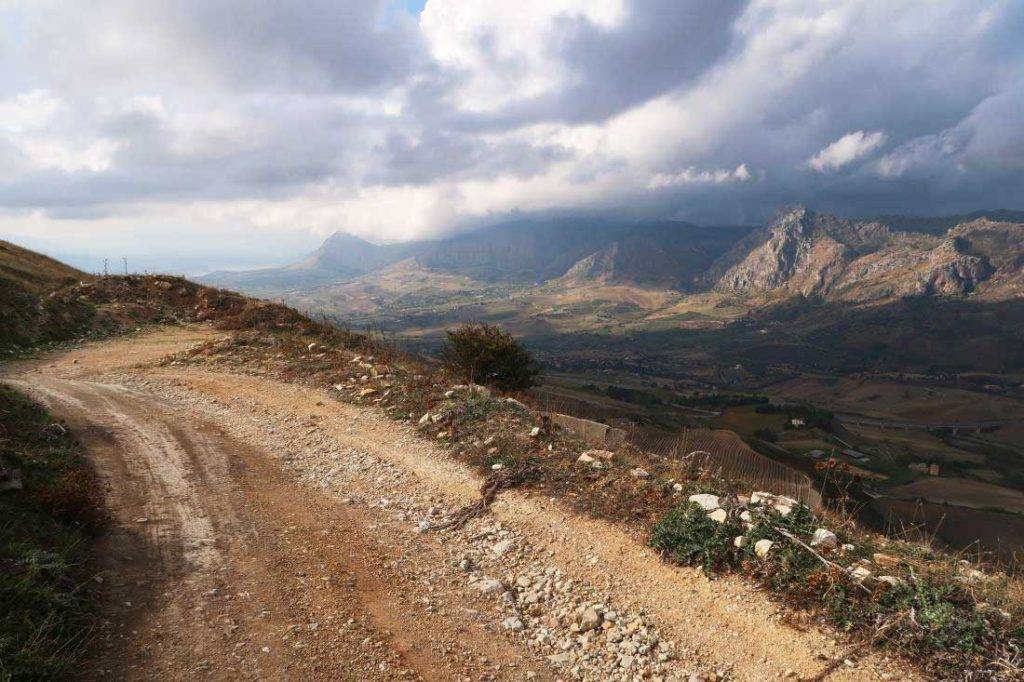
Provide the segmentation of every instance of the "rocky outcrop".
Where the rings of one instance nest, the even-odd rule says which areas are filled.
[[[723,271],[715,283],[715,290],[752,296],[786,297],[799,295],[834,301],[868,302],[918,296],[954,296],[979,295],[995,300],[1024,294],[1024,225],[993,222],[983,219],[955,227],[944,236],[890,232],[882,223],[849,221],[796,208],[782,214],[760,234],[760,243]]]
[[[680,275],[680,266],[676,259],[653,241],[648,239],[634,239],[615,242],[609,246],[582,259],[575,264],[560,278],[560,282],[570,285],[578,285],[587,283],[656,285],[668,288],[674,286]]]
[[[874,222],[853,222],[827,215],[814,213],[802,207],[782,212],[763,233],[763,242],[740,261],[728,268],[715,284],[716,290],[735,293],[762,294],[780,290],[789,293],[809,296],[828,295],[849,263],[861,253],[876,250],[889,241],[890,235],[886,227]]]
[[[985,256],[970,255],[960,250],[963,246],[956,237],[943,240],[942,244],[930,254],[929,263],[930,267],[925,284],[927,293],[950,296],[967,294],[975,291],[979,285],[993,274],[994,268]]]

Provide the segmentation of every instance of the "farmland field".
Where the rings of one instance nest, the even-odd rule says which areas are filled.
[[[951,504],[980,509],[1003,509],[1007,511],[1024,513],[1024,493],[1008,488],[980,481],[961,478],[943,478],[925,478],[891,490],[891,494],[896,497],[922,498],[930,502]]]
[[[957,506],[896,500],[884,498],[872,502],[872,508],[888,520],[888,529],[896,535],[903,535],[908,538],[927,541],[933,537],[942,543],[956,550],[992,554],[1002,561],[1019,561],[1020,548],[1024,546],[1024,516]]]

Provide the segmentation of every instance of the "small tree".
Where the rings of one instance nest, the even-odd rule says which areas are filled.
[[[442,359],[446,368],[467,381],[492,386],[502,391],[525,390],[536,384],[539,368],[526,348],[509,334],[496,326],[484,324],[467,324],[453,331],[447,331],[447,344],[442,352]]]

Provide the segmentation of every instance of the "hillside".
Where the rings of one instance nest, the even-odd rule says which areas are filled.
[[[203,277],[202,281],[223,287],[243,290],[254,295],[271,296],[285,291],[307,289],[317,286],[355,277],[380,269],[400,260],[416,248],[410,245],[389,245],[381,246],[342,232],[336,232],[325,240],[319,248],[302,261],[286,267],[244,271],[219,271],[210,273]]]
[[[268,327],[299,328],[312,323],[295,311],[278,304],[257,300],[235,293],[206,287],[179,277],[155,275],[89,276],[49,258],[4,242],[0,247],[0,352],[14,354],[23,349],[45,344],[105,337],[133,330],[143,325],[164,322],[214,322],[227,329],[251,325]]]
[[[60,335],[62,329],[80,324],[86,311],[73,303],[60,309],[50,297],[53,292],[80,282],[92,281],[92,276],[45,256],[4,241],[0,241],[0,349],[16,345],[27,345],[39,339],[48,338]]]

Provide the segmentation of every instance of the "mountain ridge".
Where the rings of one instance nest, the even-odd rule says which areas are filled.
[[[1004,210],[973,212],[969,221],[945,227],[959,217],[937,217],[931,223],[915,222],[915,230],[900,229],[919,219],[897,217],[850,219],[797,206],[780,211],[774,219],[760,228],[741,226],[699,226],[680,221],[618,221],[607,218],[579,216],[515,220],[441,240],[378,245],[340,231],[334,234],[306,259],[287,267],[234,273],[210,273],[200,281],[269,297],[330,290],[334,286],[386,272],[399,261],[410,261],[403,271],[469,278],[483,286],[545,286],[573,289],[619,285],[683,294],[707,292],[752,301],[804,297],[865,303],[911,296],[978,296],[1003,299],[1024,293],[1024,240],[1020,235],[1023,223],[1004,222],[1024,213]]]

